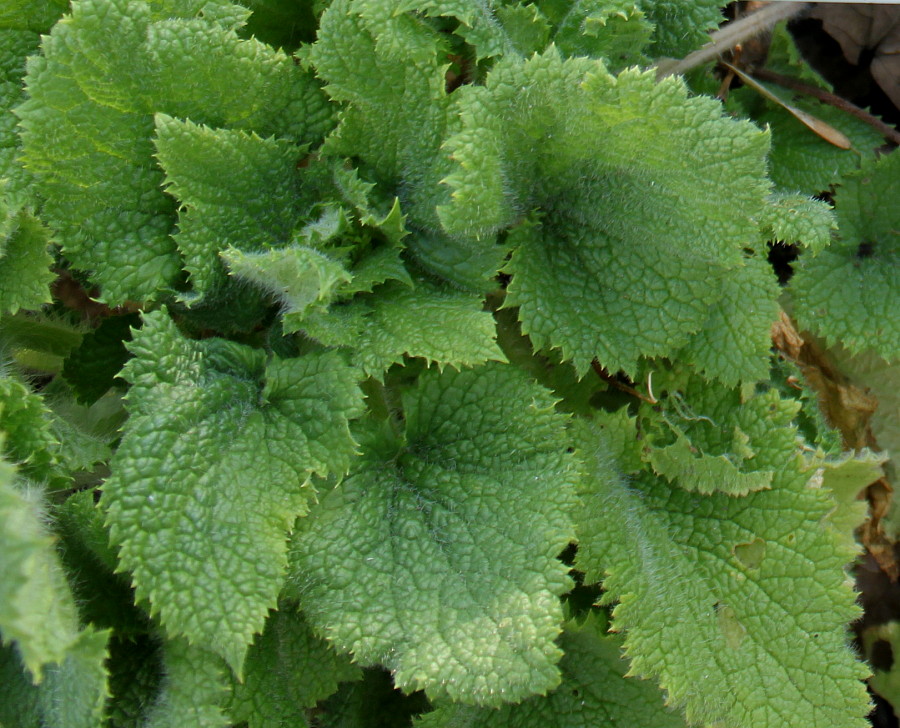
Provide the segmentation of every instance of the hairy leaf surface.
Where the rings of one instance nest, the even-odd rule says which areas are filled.
[[[503,58],[492,70],[484,87],[461,88],[458,102],[464,128],[446,143],[459,167],[446,180],[454,192],[452,202],[440,209],[443,224],[452,234],[484,236],[518,223],[527,210],[537,210],[533,220],[515,228],[508,241],[517,248],[505,270],[512,275],[506,305],[519,305],[523,329],[540,348],[555,346],[583,373],[595,357],[608,369],[633,373],[639,356],[672,354],[708,321],[710,305],[723,297],[722,278],[742,261],[742,249],[758,238],[756,216],[762,209],[766,189],[762,179],[767,138],[749,126],[722,118],[720,108],[703,98],[687,98],[682,82],[673,79],[656,84],[652,75],[629,70],[614,78],[599,63],[576,57],[565,61],[554,48],[525,62]],[[635,147],[637,137],[648,146]]]
[[[783,242],[789,244],[798,244],[809,249],[815,254],[829,245],[837,228],[837,222],[833,211],[827,203],[800,195],[778,192],[771,196],[763,218],[763,233],[767,235],[772,242]]]
[[[4,576],[0,583],[0,627],[4,642],[14,641],[25,665],[36,682],[43,679],[43,667],[51,663],[61,663],[78,638],[79,628],[76,606],[54,547],[54,542],[43,522],[46,506],[37,487],[29,490],[26,483],[13,484],[14,468],[2,460],[0,474],[3,480],[0,484],[0,568]]]
[[[146,300],[174,282],[182,264],[172,238],[175,207],[161,189],[162,173],[153,161],[153,113],[158,111],[212,125],[256,130],[260,134],[278,133],[304,141],[318,140],[329,127],[329,112],[313,80],[286,56],[256,41],[239,39],[233,28],[247,12],[227,3],[185,3],[172,6],[127,0],[81,0],[73,4],[72,15],[57,25],[42,44],[43,54],[29,61],[27,80],[29,98],[18,110],[21,119],[24,165],[37,176],[37,190],[45,197],[44,218],[59,235],[65,253],[76,266],[93,271],[107,301]]]
[[[820,335],[831,345],[839,342],[852,353],[871,348],[887,361],[900,357],[900,318],[896,313],[900,308],[900,207],[895,203],[900,196],[900,155],[890,154],[876,162],[864,165],[860,171],[846,176],[835,197],[835,207],[839,223],[840,239],[815,257],[803,256],[799,262],[790,287],[796,318],[801,325]]]
[[[625,648],[635,674],[658,679],[674,705],[684,706],[689,721],[735,726],[865,726],[869,706],[861,679],[867,672],[850,651],[844,625],[858,614],[850,584],[842,569],[856,552],[825,520],[836,504],[828,491],[806,487],[810,473],[803,472],[799,455],[782,463],[770,489],[735,498],[722,494],[700,495],[673,488],[663,480],[642,472],[628,481],[623,478],[602,434],[588,424],[579,433],[587,468],[582,492],[585,508],[578,513],[579,549],[576,566],[587,571],[587,580],[603,579],[607,600],[617,600],[612,626],[625,634]]]
[[[777,299],[780,292],[775,275],[765,259],[758,255],[745,258],[743,265],[730,271],[722,280],[719,300],[713,302],[710,306],[707,320],[696,334],[692,335],[682,351],[682,356],[693,364],[709,379],[713,379],[728,386],[735,386],[742,382],[758,381],[765,378],[768,372],[771,343],[771,327],[778,315]]]
[[[656,473],[687,490],[706,494],[718,491],[732,495],[741,495],[771,487],[777,472],[790,462],[796,449],[797,433],[792,421],[801,406],[793,400],[782,400],[774,389],[744,398],[738,390],[729,390],[692,379],[679,391],[671,389],[657,409],[647,416],[643,425],[649,444],[645,458]]]
[[[413,288],[393,282],[380,287],[370,295],[361,296],[324,314],[310,316],[296,326],[313,338],[328,346],[352,347],[354,360],[367,374],[378,376],[391,365],[402,361],[404,355],[423,358],[429,362],[457,367],[478,365],[490,360],[505,361],[505,357],[496,344],[494,323],[490,313],[482,310],[481,298],[477,295],[419,279]],[[286,318],[288,330],[295,327]]]
[[[507,704],[498,709],[453,705],[439,708],[415,721],[414,728],[449,728],[460,726],[471,728],[548,728],[580,728],[584,726],[602,726],[606,728],[631,728],[638,725],[647,728],[682,728],[685,724],[680,714],[667,710],[658,691],[652,683],[626,677],[628,662],[621,656],[621,638],[604,635],[604,621],[590,615],[584,623],[568,622],[558,642],[565,654],[559,663],[563,682],[546,696],[535,696],[516,704]]]
[[[230,246],[250,251],[287,244],[299,214],[295,206],[298,195],[299,179],[296,167],[302,149],[289,141],[261,137],[238,130],[215,129],[177,120],[163,113],[155,116],[157,157],[166,174],[167,191],[179,200],[178,231],[174,238],[189,273],[194,295],[199,298],[213,285],[222,285],[224,273],[218,254]]]
[[[132,385],[128,398],[130,414],[123,441],[112,462],[113,476],[105,483],[103,500],[123,568],[132,571],[138,598],[148,598],[165,626],[221,654],[239,673],[251,636],[262,628],[268,609],[275,604],[285,564],[287,535],[296,516],[305,514],[314,492],[309,482],[311,475],[343,474],[355,450],[347,422],[361,412],[361,395],[356,385],[357,373],[333,353],[266,362],[264,352],[217,339],[198,342],[184,339],[164,311],[145,316],[145,325],[128,347],[134,355],[122,375]]]
[[[146,718],[145,728],[180,728],[187,725],[203,728],[227,728],[232,724],[223,710],[228,684],[227,667],[220,657],[199,647],[190,645],[184,638],[166,641],[162,651],[163,678],[159,693]]]
[[[404,395],[405,434],[401,442],[371,426],[365,455],[341,484],[324,496],[309,518],[299,521],[292,547],[292,583],[312,624],[342,651],[351,651],[360,664],[382,663],[394,672],[396,684],[404,690],[425,689],[430,694],[469,703],[494,705],[548,690],[558,684],[558,649],[554,644],[562,614],[557,596],[569,588],[564,566],[554,558],[571,538],[572,479],[560,426],[565,419],[554,413],[550,396],[509,367],[492,365],[462,372],[426,373],[417,388]]]

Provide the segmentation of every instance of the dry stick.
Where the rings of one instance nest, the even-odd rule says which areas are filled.
[[[886,139],[896,145],[900,146],[900,132],[868,112],[843,98],[789,76],[783,75],[764,68],[752,70],[751,76],[760,80],[769,81],[788,89],[809,95],[821,101],[844,111],[858,118],[872,127]]]
[[[780,21],[794,16],[810,7],[810,2],[776,2],[771,3],[756,11],[724,26],[710,35],[711,42],[680,60],[672,60],[661,62],[657,69],[657,80],[670,75],[681,74],[714,58],[737,45],[766,31]]]

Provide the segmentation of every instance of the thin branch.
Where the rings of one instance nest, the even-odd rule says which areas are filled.
[[[893,127],[887,124],[870,113],[841,97],[792,77],[780,74],[765,68],[759,68],[753,70],[751,75],[757,79],[771,82],[788,89],[811,96],[821,101],[844,111],[856,117],[872,127],[891,143],[900,146],[900,133]]]
[[[697,50],[680,60],[667,60],[659,63],[657,69],[657,80],[670,75],[682,74],[716,57],[738,45],[768,30],[781,20],[792,17],[809,8],[811,3],[803,2],[773,2],[752,13],[730,23],[710,34],[710,43]]]

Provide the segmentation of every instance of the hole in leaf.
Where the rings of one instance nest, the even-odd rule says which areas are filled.
[[[862,259],[870,258],[874,254],[875,248],[875,244],[870,241],[862,241],[859,245],[855,254],[857,258]]]
[[[891,669],[894,663],[893,649],[891,643],[885,640],[877,640],[872,645],[869,659],[872,666],[875,670],[887,672]]]
[[[753,570],[758,569],[766,553],[766,542],[758,537],[752,540],[753,541],[737,544],[733,548],[733,552],[738,561],[746,568]]]

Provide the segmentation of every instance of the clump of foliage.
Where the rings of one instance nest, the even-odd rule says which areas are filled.
[[[652,59],[689,53],[720,20],[720,2],[538,0],[534,3],[356,0],[303,5],[275,0],[80,0],[16,0],[0,13],[0,327],[5,357],[0,392],[4,460],[0,472],[0,722],[5,726],[485,726],[865,726],[867,670],[848,645],[847,626],[859,613],[847,567],[859,551],[852,533],[866,515],[855,495],[880,473],[880,456],[844,454],[807,392],[787,386],[789,365],[770,352],[770,328],[783,305],[827,342],[890,362],[899,358],[897,207],[900,156],[873,157],[870,134],[854,129],[857,150],[822,181],[793,163],[791,144],[808,144],[817,165],[840,153],[750,96],[731,99],[732,115],[678,78],[656,79]],[[800,248],[794,279],[782,289],[766,257],[774,240]],[[835,208],[810,197],[832,184]]]

